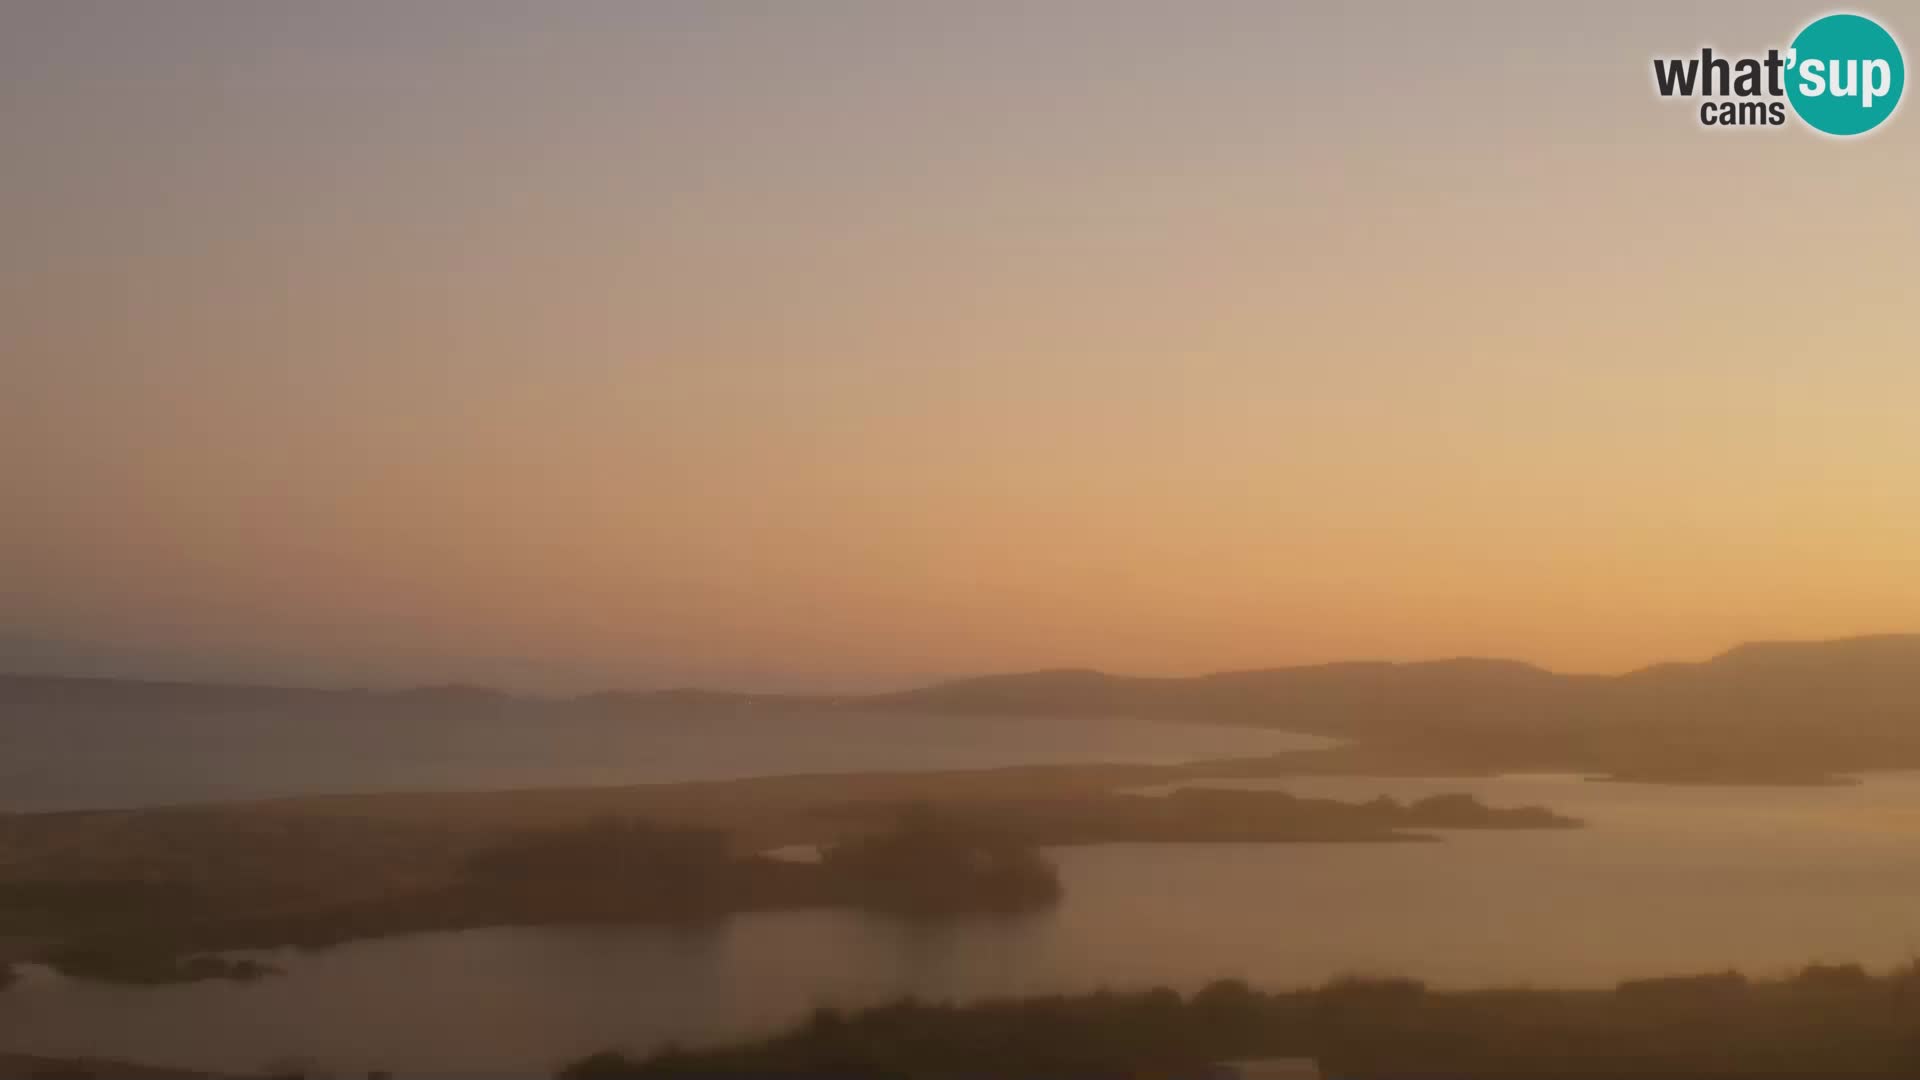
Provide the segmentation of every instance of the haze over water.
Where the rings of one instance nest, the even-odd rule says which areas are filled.
[[[634,714],[526,703],[395,714],[370,704],[304,711],[286,708],[157,715],[107,709],[48,713],[18,706],[0,709],[0,812],[89,809],[340,793],[511,789],[671,783],[787,774],[962,769],[1073,763],[1161,764],[1266,754],[1331,745],[1331,740],[1262,728],[1085,718],[935,716],[772,708]]]

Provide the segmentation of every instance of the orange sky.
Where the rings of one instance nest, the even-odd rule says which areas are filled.
[[[42,4],[0,13],[0,220],[10,241],[0,253],[0,638],[142,657],[138,672],[381,682],[459,679],[552,687],[685,683],[856,688],[988,670],[1066,665],[1167,673],[1357,657],[1511,656],[1578,671],[1705,655],[1743,639],[1920,630],[1919,128],[1907,111],[1870,139],[1841,143],[1790,129],[1711,133],[1649,88],[1651,56],[1783,44],[1813,12],[1778,3],[1539,10],[1540,6],[1065,5],[936,11],[836,3],[757,13],[706,6],[573,5],[563,14],[463,4],[267,13],[241,5],[170,5],[167,15]]]

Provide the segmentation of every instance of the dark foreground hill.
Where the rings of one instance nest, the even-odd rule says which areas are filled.
[[[1789,979],[1760,982],[1732,973],[1628,982],[1611,991],[1502,990],[1438,992],[1406,979],[1349,979],[1315,989],[1265,994],[1237,982],[1219,982],[1185,998],[1171,990],[1025,999],[955,1006],[908,1001],[850,1014],[822,1011],[797,1029],[764,1041],[714,1049],[665,1050],[640,1060],[609,1052],[577,1062],[561,1075],[571,1078],[656,1077],[994,1077],[1006,1080],[1206,1077],[1223,1060],[1316,1059],[1323,1076],[1354,1080],[1586,1080],[1630,1078],[1920,1077],[1920,982],[1911,968],[1878,979],[1855,967],[1815,967]]]

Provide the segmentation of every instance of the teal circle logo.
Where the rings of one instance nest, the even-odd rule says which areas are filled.
[[[1800,31],[1791,46],[1787,92],[1793,108],[1803,121],[1821,132],[1837,136],[1852,136],[1870,131],[1886,120],[1898,105],[1904,88],[1904,62],[1901,50],[1891,34],[1873,20],[1856,14],[1834,14],[1818,19]]]

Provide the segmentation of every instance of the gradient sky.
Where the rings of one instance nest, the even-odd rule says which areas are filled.
[[[1652,56],[1781,46],[1821,8],[1797,4],[1073,3],[11,3],[0,5],[0,638],[21,663],[158,674],[382,683],[457,679],[542,687],[684,684],[856,689],[980,671],[1069,665],[1163,674],[1336,659],[1504,655],[1580,671],[1707,655],[1740,640],[1920,629],[1920,125],[1913,102],[1873,137],[1843,143],[1793,128],[1715,133],[1651,89]]]

